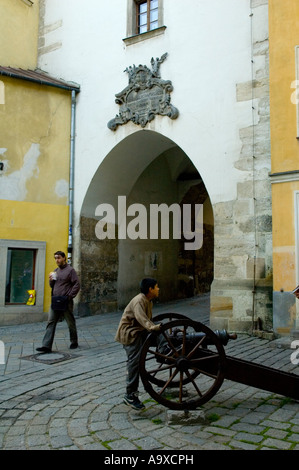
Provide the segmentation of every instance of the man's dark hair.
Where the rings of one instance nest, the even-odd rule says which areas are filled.
[[[62,251],[58,251],[54,253],[54,257],[56,255],[60,256],[59,255],[64,258],[66,258],[66,256],[64,252]]]
[[[145,278],[141,281],[140,286],[140,290],[142,291],[140,292],[146,295],[149,291],[149,288],[154,288],[157,283],[157,280],[153,278]]]

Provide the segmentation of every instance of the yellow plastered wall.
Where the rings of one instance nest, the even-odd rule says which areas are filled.
[[[299,141],[297,137],[297,110],[294,101],[294,82],[296,78],[295,46],[299,45],[299,2],[295,0],[270,0],[269,5],[269,19],[270,105],[271,145],[271,173],[282,173],[281,182],[272,183],[273,244],[273,291],[289,291],[295,287],[296,283],[295,230],[295,218],[294,195],[299,189],[299,181],[288,181],[287,174],[299,170]]]
[[[274,291],[281,291],[279,290],[290,291],[296,286],[295,239],[295,218],[294,195],[295,191],[299,191],[299,182],[293,182],[291,183],[278,183],[272,185],[272,197],[273,233],[273,255],[274,277]]]
[[[50,290],[48,286],[48,274],[55,266],[53,255],[55,251],[60,250],[67,252],[69,213],[68,201],[69,195],[70,135],[71,107],[71,92],[51,87],[27,82],[23,80],[1,77],[5,87],[5,98],[4,103],[0,104],[1,138],[0,159],[4,167],[0,174],[0,238],[4,239],[42,241],[46,243],[46,258],[44,304],[44,311],[48,311],[50,300]]]
[[[295,0],[271,0],[269,3],[269,39],[270,81],[271,155],[272,173],[297,170],[299,169],[299,143],[297,139],[296,105],[292,101],[292,95],[295,90],[292,85],[296,78],[295,53],[295,46],[299,44],[299,2]]]
[[[39,0],[34,0],[32,6],[28,6],[21,0],[0,0],[0,28],[1,34],[0,63],[3,66],[7,66],[26,69],[35,69],[37,65],[38,33],[39,19]]]
[[[1,160],[4,164],[4,170],[1,174],[0,198],[43,203],[67,204],[68,198],[70,143],[71,96],[69,92],[48,86],[43,86],[17,79],[1,77],[5,87],[5,101],[0,107],[1,133]]]
[[[54,260],[54,252],[61,250],[67,254],[68,232],[68,206],[60,205],[43,204],[15,201],[8,201],[0,200],[0,238],[5,239],[22,240],[41,241],[46,242],[45,288],[44,293],[44,311],[48,311],[50,303],[50,296],[51,294],[48,281],[48,273],[56,267]]]

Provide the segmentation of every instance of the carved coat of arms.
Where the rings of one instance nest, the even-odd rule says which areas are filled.
[[[113,119],[109,121],[107,125],[109,129],[115,131],[119,125],[126,124],[129,120],[144,128],[148,122],[152,121],[157,115],[167,116],[172,119],[176,119],[179,113],[177,108],[170,104],[171,99],[170,94],[173,89],[171,80],[162,80],[160,77],[160,66],[168,56],[166,52],[161,58],[151,59],[152,71],[146,65],[130,66],[125,69],[129,76],[129,84],[124,90],[117,94],[115,102],[120,105],[119,114]]]

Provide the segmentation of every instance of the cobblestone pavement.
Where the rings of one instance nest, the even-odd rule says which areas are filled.
[[[174,425],[169,419],[169,410],[157,403],[140,386],[141,398],[147,408],[139,413],[122,403],[125,387],[125,355],[121,345],[114,341],[114,335],[122,312],[116,312],[91,317],[78,318],[79,348],[74,351],[69,349],[68,330],[65,322],[58,324],[53,349],[56,353],[44,355],[42,362],[37,361],[35,347],[40,346],[45,329],[45,322],[0,328],[0,339],[5,345],[6,364],[0,364],[0,449],[5,450],[74,450],[132,451],[137,450],[182,452],[201,450],[299,450],[299,401],[226,380],[216,395],[200,409],[198,422],[180,421]],[[290,357],[293,351],[289,348],[277,347],[277,343],[243,334],[238,334],[238,339],[225,346],[226,354],[297,374],[299,366],[292,363]],[[154,307],[154,314],[171,311],[180,313],[206,324],[209,318],[209,297],[203,296]],[[56,362],[45,362],[54,357]]]

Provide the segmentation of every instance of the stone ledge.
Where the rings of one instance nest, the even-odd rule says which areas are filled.
[[[276,337],[275,333],[273,332],[266,331],[260,330],[253,330],[253,336],[264,339],[267,339],[271,341],[275,339]]]

